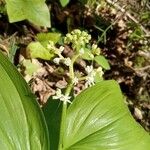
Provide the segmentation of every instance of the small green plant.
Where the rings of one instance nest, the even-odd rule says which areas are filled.
[[[48,8],[45,3],[45,0],[29,0],[31,1],[25,0],[9,0],[5,0],[7,12],[8,13],[9,21],[12,22],[10,23],[24,20],[28,19],[27,20],[37,25],[42,26],[50,27],[50,16]]]

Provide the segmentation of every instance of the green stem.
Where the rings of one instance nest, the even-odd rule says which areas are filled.
[[[59,148],[57,149],[62,150],[63,150],[63,138],[65,126],[66,114],[67,107],[67,103],[65,103],[63,102],[62,114],[61,119],[61,124],[60,131],[59,144]]]
[[[72,57],[70,68],[69,66],[70,75],[71,83],[74,78],[74,68],[73,67],[74,63],[79,56],[79,54],[77,54]]]
[[[82,76],[84,77],[80,77],[79,80],[80,81],[85,80],[87,76]]]
[[[107,32],[111,27],[112,29],[112,24],[110,25],[104,30],[95,25],[94,26],[95,28],[101,31],[102,31],[102,33],[100,37],[98,39],[97,43],[99,43],[102,39],[103,37],[104,41],[104,44],[106,44],[106,36]]]
[[[66,125],[66,121],[67,109],[67,103],[65,102],[63,102],[62,114],[61,119],[60,133],[59,142],[59,148],[57,149],[62,150],[63,150],[63,138]],[[69,67],[70,81],[70,83],[69,83],[67,88],[65,92],[65,95],[69,95],[70,94],[73,87],[73,83],[72,81],[74,77],[74,69],[73,67],[74,63],[78,57],[80,55],[75,55],[72,57],[71,64]]]
[[[62,114],[61,119],[60,134],[59,140],[60,138],[59,143],[59,150],[63,150],[63,141],[64,131],[66,126],[66,122],[67,108],[67,103],[65,102],[63,102]],[[73,85],[71,81],[67,88],[65,94],[65,95],[69,95],[71,91]]]

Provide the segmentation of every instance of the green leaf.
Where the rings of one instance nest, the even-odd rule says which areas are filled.
[[[15,39],[11,39],[13,40],[10,40],[10,44],[9,53],[9,58],[12,63],[14,63],[14,60],[16,52],[19,47],[15,44]]]
[[[128,109],[123,100],[118,84],[114,81],[103,81],[86,90],[76,97],[73,102],[69,107],[67,111],[67,115],[66,126],[64,133],[63,146],[63,150],[122,150],[149,150],[150,146],[150,137],[142,127],[138,125],[132,117]]]
[[[81,59],[82,58],[85,60],[92,60],[94,59],[90,56],[94,56],[90,50],[86,48],[84,48],[84,54],[81,55]]]
[[[70,0],[60,0],[60,2],[62,6],[63,7],[64,7],[68,4]]]
[[[21,21],[26,19],[37,25],[42,26],[50,27],[50,16],[48,8],[45,3],[45,0],[13,0],[6,0],[6,4],[8,16],[9,16],[9,20],[11,23],[14,22]]]
[[[42,111],[41,110],[30,90],[22,76],[18,73],[17,69],[12,65],[4,55],[0,52],[0,105],[0,140],[0,149],[3,150],[49,150],[49,141],[47,128]]]
[[[28,75],[32,76],[34,72],[35,72],[40,68],[41,68],[40,64],[37,62],[38,63],[34,63],[29,59],[24,59],[23,61],[23,65],[25,68],[25,74]]]
[[[108,70],[110,69],[110,66],[107,59],[103,56],[101,55],[97,56],[93,59],[97,62],[97,63],[105,69]]]
[[[62,104],[61,102],[57,100],[49,99],[45,106],[43,108],[44,116],[45,116],[49,131],[49,138],[51,142],[50,148],[53,150],[58,150],[59,136],[60,128],[61,116],[62,108]]]
[[[46,47],[49,41],[53,41],[55,44],[60,40],[61,34],[59,33],[40,33],[38,34],[37,35],[37,40],[45,47]]]
[[[43,47],[40,42],[32,42],[27,46],[27,50],[31,58],[40,58],[45,60],[49,60],[55,55],[51,53],[45,48],[44,49],[44,45]]]

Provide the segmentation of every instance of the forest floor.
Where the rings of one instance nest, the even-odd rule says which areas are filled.
[[[46,103],[48,97],[55,93],[54,84],[57,87],[62,87],[66,85],[65,80],[58,76],[56,79],[54,74],[50,73],[57,67],[47,61],[41,60],[36,60],[42,65],[42,69],[35,75],[28,79],[28,76],[25,76],[26,67],[21,65],[22,56],[26,58],[27,57],[26,48],[28,44],[36,39],[36,34],[43,32],[45,33],[50,32],[59,32],[64,35],[73,30],[74,29],[79,29],[88,31],[92,36],[92,41],[97,43],[100,48],[102,53],[107,59],[111,67],[110,70],[105,71],[104,76],[105,79],[114,79],[119,83],[126,100],[128,106],[135,119],[150,133],[150,2],[143,0],[144,1],[133,0],[125,2],[121,0],[116,2],[109,0],[103,0],[99,3],[94,1],[80,1],[72,0],[66,8],[62,8],[58,2],[47,2],[51,9],[51,20],[52,28],[49,29],[36,26],[26,21],[10,24],[5,14],[1,14],[0,21],[0,49],[7,54],[12,62],[18,67],[20,71],[25,77],[34,93],[37,95],[40,104]],[[77,90],[81,89],[83,84],[80,84]],[[50,74],[51,75],[51,82],[49,79]]]

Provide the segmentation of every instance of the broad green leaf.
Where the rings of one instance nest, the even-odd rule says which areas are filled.
[[[17,70],[8,60],[1,52],[0,55],[0,150],[49,150],[49,141],[47,128],[42,111],[41,110],[35,99],[22,76],[19,74]]]
[[[138,125],[132,117],[128,109],[123,100],[118,84],[114,81],[103,81],[86,90],[76,97],[73,102],[69,107],[67,111],[67,115],[66,126],[64,133],[63,146],[63,150],[149,150],[150,146],[150,137],[139,124]]]
[[[45,60],[49,60],[55,55],[51,53],[45,48],[44,48],[43,44],[42,46],[40,42],[32,42],[28,45],[27,50],[31,58],[40,58]]]
[[[68,4],[70,0],[60,0],[61,5],[64,7]]]
[[[50,16],[48,8],[45,3],[45,0],[13,0],[6,0],[7,13],[8,13],[9,20],[11,23],[14,22],[21,21],[26,19],[37,25],[42,26],[50,27]]]
[[[45,116],[49,131],[49,138],[51,142],[50,148],[53,150],[58,150],[59,137],[61,117],[62,108],[62,104],[61,102],[57,100],[49,99],[45,106],[44,105],[43,110],[44,116]]]
[[[105,69],[108,70],[110,69],[110,66],[107,59],[103,56],[101,55],[97,56],[93,59],[97,62],[97,63]]]
[[[46,47],[49,41],[53,41],[55,44],[60,40],[61,34],[59,33],[40,33],[38,34],[37,35],[37,40],[45,47]]]

